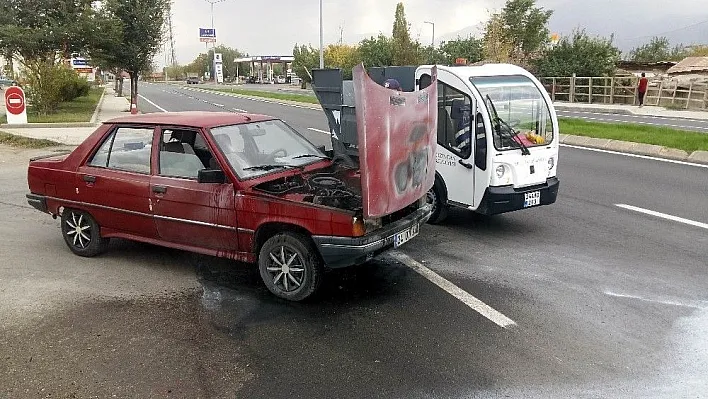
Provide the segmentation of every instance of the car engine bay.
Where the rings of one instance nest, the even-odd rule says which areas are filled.
[[[257,190],[289,200],[307,202],[318,205],[343,209],[356,212],[362,210],[362,201],[360,183],[360,176],[357,171],[349,169],[339,169],[328,172],[323,172],[285,177],[263,183],[255,187]]]

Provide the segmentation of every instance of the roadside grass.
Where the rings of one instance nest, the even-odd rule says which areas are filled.
[[[683,150],[689,153],[699,150],[708,151],[708,133],[694,132],[662,127],[642,125],[627,123],[613,123],[591,122],[577,119],[561,118],[559,124],[561,134],[566,134],[639,143],[656,145]]]
[[[0,131],[0,144],[21,148],[36,149],[49,147],[62,146],[62,144],[50,140],[42,139],[37,139],[20,136]]]
[[[60,123],[83,122],[90,122],[91,119],[105,88],[91,88],[87,96],[77,98],[72,101],[60,103],[58,108],[55,113],[44,115],[40,115],[33,111],[30,106],[28,110],[28,123]],[[6,115],[0,116],[0,123],[7,123]]]
[[[266,98],[314,104],[319,104],[319,103],[316,97],[312,96],[298,94],[284,93],[278,93],[254,90],[240,89],[227,89],[205,88],[202,90],[206,90],[244,95]]]

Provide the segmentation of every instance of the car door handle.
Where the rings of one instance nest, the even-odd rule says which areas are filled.
[[[471,164],[467,163],[460,159],[459,162],[460,164],[468,169],[473,169],[473,166]]]
[[[96,181],[96,177],[91,175],[83,175],[83,177],[82,177],[84,181],[90,183],[94,183]]]
[[[166,193],[166,187],[164,186],[152,186],[152,191],[155,193],[161,194]]]

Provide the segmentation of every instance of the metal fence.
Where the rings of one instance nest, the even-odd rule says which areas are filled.
[[[617,104],[638,105],[637,89],[639,77],[573,77],[545,77],[540,80],[554,101],[595,104]],[[650,80],[643,104],[679,109],[708,110],[708,82],[681,82],[677,79],[663,78],[665,79]]]

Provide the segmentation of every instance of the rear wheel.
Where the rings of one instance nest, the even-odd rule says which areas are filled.
[[[70,250],[77,255],[87,257],[92,257],[97,255],[104,251],[108,244],[109,240],[100,236],[100,228],[93,218],[87,212],[70,209],[64,209],[61,218],[61,228],[63,237]]]
[[[433,205],[433,212],[428,222],[432,224],[437,224],[443,222],[447,218],[448,208],[446,197],[446,193],[442,184],[439,179],[436,179],[433,187],[428,191],[426,199],[428,203]]]
[[[301,234],[286,232],[271,237],[264,243],[259,252],[258,264],[261,277],[270,292],[281,298],[293,301],[300,301],[306,299],[317,291],[321,282],[323,266],[314,246],[308,238]]]

